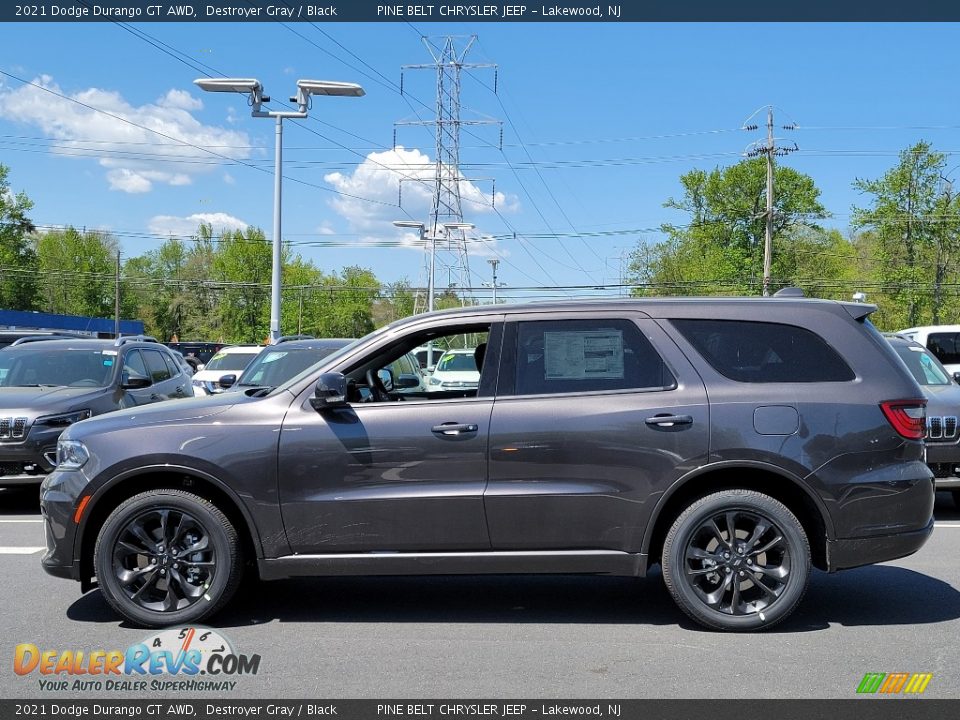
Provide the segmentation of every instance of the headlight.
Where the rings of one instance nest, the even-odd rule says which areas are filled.
[[[89,408],[69,413],[45,416],[37,418],[34,424],[52,427],[65,427],[79,421],[91,417],[92,413]]]
[[[82,442],[74,440],[59,440],[57,446],[57,468],[63,470],[74,470],[82,468],[89,459],[89,454]]]
[[[428,378],[428,383],[431,385],[439,385],[441,384],[441,380],[437,378],[433,377]]]

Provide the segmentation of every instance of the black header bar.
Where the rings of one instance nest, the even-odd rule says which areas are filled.
[[[598,2],[562,0],[546,3],[534,3],[523,0],[471,4],[451,2],[374,2],[370,0],[316,0],[312,2],[293,0],[189,0],[174,3],[167,0],[61,0],[57,2],[0,2],[0,22],[298,22],[409,22],[413,23],[450,22],[660,22],[668,21],[761,22],[775,21],[880,22],[960,21],[960,2],[953,0],[806,0],[792,3],[758,3],[745,0],[621,0]]]

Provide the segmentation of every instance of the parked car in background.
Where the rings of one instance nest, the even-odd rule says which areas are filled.
[[[896,333],[919,343],[932,352],[951,375],[960,372],[960,325],[941,325],[939,326],[924,326],[905,329]]]
[[[322,339],[299,339],[287,340],[265,347],[240,374],[231,373],[221,376],[218,381],[220,386],[232,392],[247,392],[268,391],[284,383],[316,363],[355,341],[351,339],[331,338]]]
[[[58,338],[62,339],[88,337],[65,331],[38,330],[24,329],[18,329],[16,330],[0,330],[0,349],[11,345],[19,340],[36,338],[53,339]]]
[[[236,345],[223,347],[206,362],[202,370],[195,373],[192,378],[195,396],[211,395],[219,393],[226,389],[219,384],[219,378],[229,374],[240,375],[261,351],[264,347],[255,345]]]
[[[205,363],[209,361],[212,356],[228,345],[227,343],[217,342],[196,341],[178,342],[165,343],[167,346],[182,353],[189,363],[194,367],[194,371],[202,370]]]
[[[427,388],[431,391],[470,389],[477,388],[480,376],[475,356],[476,348],[467,349],[452,349],[444,351],[437,362],[433,371],[427,378]]]
[[[50,574],[80,581],[84,592],[96,581],[106,602],[128,622],[159,628],[201,622],[226,605],[252,564],[261,580],[304,576],[543,573],[643,576],[656,563],[676,604],[700,625],[731,632],[770,628],[790,615],[805,594],[812,566],[831,572],[907,556],[923,546],[933,529],[934,479],[924,460],[924,401],[917,383],[886,340],[867,320],[874,305],[777,297],[772,298],[675,298],[470,307],[407,318],[369,335],[259,398],[239,393],[112,414],[70,426],[58,444],[59,465],[40,488],[47,548],[40,562]],[[390,367],[431,339],[448,346],[467,335],[478,348],[479,385],[429,393],[406,388]]]
[[[888,340],[914,376],[927,400],[926,432],[927,462],[934,474],[936,489],[950,491],[956,506],[960,509],[960,430],[957,423],[960,416],[960,387],[947,370],[932,353],[922,345],[898,334],[885,334]]]
[[[193,395],[188,375],[169,350],[158,343],[144,342],[134,338],[122,338],[118,341],[89,339],[53,340],[15,345],[0,350],[0,486],[38,484],[56,464],[56,443],[61,432],[75,422],[110,411]]]

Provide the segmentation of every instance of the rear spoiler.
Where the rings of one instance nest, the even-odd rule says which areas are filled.
[[[862,303],[858,303],[842,302],[841,304],[851,317],[858,321],[862,321],[877,310],[878,306],[872,304]]]

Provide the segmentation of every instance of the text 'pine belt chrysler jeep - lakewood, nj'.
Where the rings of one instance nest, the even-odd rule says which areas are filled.
[[[356,341],[261,397],[236,393],[122,411],[72,424],[59,440],[57,469],[42,483],[41,496],[47,547],[41,563],[50,574],[80,581],[84,592],[96,584],[119,615],[142,626],[167,626],[207,619],[228,602],[246,572],[267,580],[297,576],[560,573],[642,576],[656,563],[677,605],[698,623],[718,630],[753,630],[773,626],[797,608],[813,566],[830,572],[907,556],[920,548],[932,532],[933,480],[924,460],[924,400],[917,383],[882,335],[869,323],[870,305],[789,297],[621,300],[471,307],[407,318]],[[472,349],[480,377],[476,387],[433,391],[392,376],[389,365],[407,352],[428,344]]]

